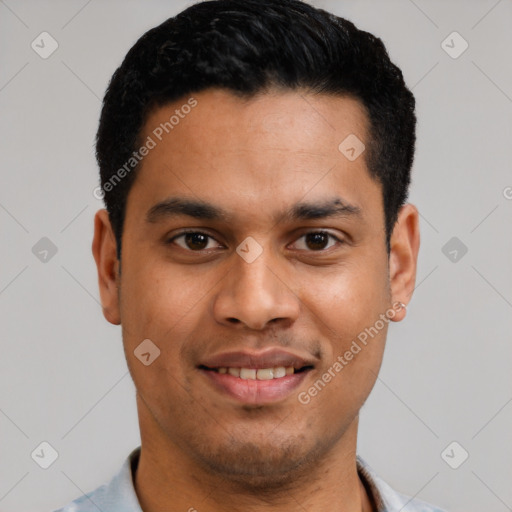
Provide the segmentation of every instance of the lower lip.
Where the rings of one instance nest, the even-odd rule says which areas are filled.
[[[243,379],[227,374],[221,374],[215,371],[207,370],[200,370],[214,386],[218,390],[242,403],[255,405],[275,403],[283,400],[289,396],[302,382],[310,371],[308,370],[276,379],[266,380]]]

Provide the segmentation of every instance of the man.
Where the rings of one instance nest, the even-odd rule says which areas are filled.
[[[121,325],[126,359],[135,385],[142,442],[110,483],[64,507],[62,511],[148,512],[256,510],[365,512],[436,511],[440,509],[393,491],[356,454],[358,415],[374,384],[381,364],[389,321],[402,321],[414,288],[419,241],[418,211],[406,202],[415,143],[414,98],[404,83],[400,70],[392,64],[380,39],[358,29],[351,23],[296,0],[219,0],[197,4],[146,33],[129,52],[112,79],[105,97],[97,139],[97,154],[106,209],[96,212],[93,247],[104,315],[109,322]]]

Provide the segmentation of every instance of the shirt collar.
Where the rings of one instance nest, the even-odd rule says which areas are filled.
[[[359,476],[365,486],[371,500],[376,508],[377,512],[390,512],[401,511],[411,499],[398,493],[379,477],[371,467],[359,456],[357,456],[356,462]]]

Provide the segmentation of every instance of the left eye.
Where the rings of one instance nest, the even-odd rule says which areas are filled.
[[[328,249],[337,243],[341,243],[343,242],[333,235],[327,232],[312,232],[301,236],[295,244],[303,247],[297,247],[301,250],[309,250],[318,251]]]

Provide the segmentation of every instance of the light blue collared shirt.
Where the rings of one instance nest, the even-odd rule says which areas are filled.
[[[54,512],[142,512],[133,484],[133,475],[136,470],[140,454],[140,446],[128,456],[118,473],[112,478],[110,482],[83,496],[78,498],[66,506]],[[385,482],[379,478],[362,458],[358,456],[357,461],[358,472],[377,508],[377,512],[445,512],[439,508],[424,502],[396,492]]]

